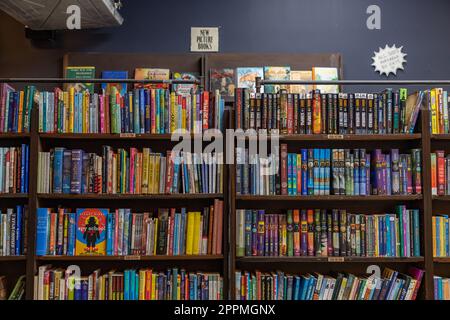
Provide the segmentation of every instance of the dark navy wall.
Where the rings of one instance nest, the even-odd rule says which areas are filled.
[[[185,0],[163,1],[134,0],[126,2],[122,11],[125,21],[122,27],[99,32],[95,38],[99,41],[83,49],[91,51],[188,52],[190,44],[190,26],[220,26],[220,51],[225,52],[341,52],[344,58],[344,74],[347,79],[374,79],[379,77],[371,67],[373,51],[386,44],[396,44],[405,48],[407,62],[405,71],[398,74],[399,79],[417,79],[421,78],[438,79],[450,78],[450,0],[444,0],[255,0]],[[371,4],[378,4],[381,8],[382,30],[368,30],[366,26],[366,9]]]
[[[380,79],[371,66],[373,51],[386,44],[404,46],[407,62],[405,71],[398,74],[398,79],[450,79],[450,0],[235,0],[121,0],[125,3],[122,11],[125,21],[122,27],[85,31],[66,32],[57,49],[40,49],[32,46],[23,36],[23,26],[0,12],[0,74],[4,76],[59,75],[62,55],[68,51],[170,52],[190,52],[190,26],[220,26],[220,52],[342,52],[344,63],[344,75],[346,79]],[[382,30],[368,30],[366,26],[366,9],[371,3],[381,6]]]

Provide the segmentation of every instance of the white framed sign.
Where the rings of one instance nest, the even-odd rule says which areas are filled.
[[[191,27],[191,52],[219,52],[219,27]]]

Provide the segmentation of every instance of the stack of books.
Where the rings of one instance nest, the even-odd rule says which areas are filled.
[[[140,269],[127,269],[122,272],[114,271],[103,274],[96,270],[88,276],[75,277],[66,270],[45,265],[40,267],[34,279],[35,285],[35,300],[219,300],[223,299],[223,278],[219,273],[197,272],[188,272],[184,269],[172,268],[164,272],[154,270],[150,268]]]
[[[129,209],[118,209],[109,211],[108,209],[79,209],[73,210],[60,208],[56,211],[49,208],[38,208],[37,215],[37,234],[36,255],[66,255],[70,256],[97,255],[120,256],[137,255],[142,256],[165,255],[175,256],[182,255],[222,255],[223,215],[223,201],[215,199],[214,204],[199,211],[189,211],[185,208],[158,209],[157,212],[134,213]]]
[[[28,216],[28,207],[23,205],[17,205],[16,208],[9,208],[5,210],[0,210],[0,256],[16,256],[26,254],[27,250],[27,244],[26,223]]]
[[[272,153],[266,156],[249,154],[249,149],[236,148],[236,194],[270,195],[405,195],[422,193],[422,183],[421,168],[422,162],[420,149],[412,149],[409,154],[400,154],[398,149],[393,149],[388,153],[383,153],[381,149],[375,149],[371,154],[365,149],[301,149],[299,153],[288,153],[287,144],[281,144],[281,154]]]
[[[437,215],[432,217],[432,231],[433,257],[450,257],[450,252],[449,219],[448,215]]]
[[[287,210],[286,214],[273,214],[267,213],[263,210],[239,209],[236,212],[236,256],[339,256],[380,257],[407,257],[420,256],[420,236],[419,209],[408,209],[404,206],[398,206],[393,214],[388,213],[371,215],[353,214],[341,209],[328,210],[324,209],[301,209]]]
[[[18,91],[6,83],[0,83],[0,133],[27,133],[30,131],[32,110],[34,102],[34,98],[36,90],[34,86],[27,86],[24,90]]]
[[[431,187],[432,195],[436,195],[440,196],[445,195],[450,195],[450,189],[450,155],[445,155],[445,150],[437,150],[431,153]]]
[[[162,153],[154,152],[149,148],[144,148],[140,151],[134,147],[127,150],[119,148],[115,153],[110,146],[104,146],[102,155],[85,152],[80,149],[71,150],[63,148],[56,148],[48,152],[39,152],[39,161],[38,192],[45,193],[84,194],[88,193],[127,194],[153,194],[176,193],[222,193],[224,172],[223,167],[223,153],[203,153],[199,154],[187,152],[176,153],[169,150],[166,155]]]
[[[430,111],[430,126],[432,134],[446,134],[450,133],[449,128],[449,99],[448,92],[441,88],[435,88],[423,92],[424,96],[425,103],[425,107]]]
[[[425,271],[410,266],[407,275],[385,267],[380,279],[375,276],[357,276],[350,274],[339,273],[334,277],[318,273],[302,275],[290,275],[280,271],[267,273],[257,272],[253,273],[237,271],[235,275],[236,287],[236,299],[241,300],[415,300]]]
[[[450,278],[442,277],[438,276],[434,276],[434,286],[435,290],[434,299],[437,300],[450,300]]]
[[[0,147],[0,193],[28,193],[29,169],[29,145],[23,144],[19,147]]]

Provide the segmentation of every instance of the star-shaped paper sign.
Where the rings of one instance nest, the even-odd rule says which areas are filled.
[[[384,74],[388,77],[391,72],[395,75],[399,69],[404,70],[403,64],[406,63],[405,56],[407,55],[401,51],[404,46],[397,48],[395,44],[391,47],[387,45],[383,48],[379,47],[379,51],[374,52],[375,55],[372,58],[374,62],[371,65],[375,67],[375,71],[380,73],[380,76]]]

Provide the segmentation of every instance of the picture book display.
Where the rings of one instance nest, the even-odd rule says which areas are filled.
[[[114,87],[116,88],[116,92],[119,92],[121,96],[125,96],[127,92],[127,84],[125,83],[105,83],[101,85],[103,92],[107,95],[111,95],[112,91],[111,88]],[[105,79],[128,79],[128,71],[103,71],[102,74],[102,78]]]
[[[290,71],[291,71],[289,66],[280,67],[272,66],[268,66],[264,67],[264,79],[267,80],[290,80]],[[283,85],[265,85],[264,88],[264,92],[267,93],[276,93],[281,89],[285,89],[289,86]]]
[[[315,81],[335,81],[339,80],[338,68],[326,67],[313,67],[312,70],[312,79]],[[328,93],[335,94],[339,93],[339,85],[315,85],[314,87],[324,93]]]
[[[170,70],[162,68],[135,68],[135,80],[170,80]],[[149,83],[147,84],[135,84],[135,88],[149,88],[147,89],[163,88],[168,89],[168,83]]]
[[[65,77],[69,79],[83,80],[84,79],[96,79],[96,70],[94,66],[68,66],[65,70]],[[94,83],[85,83],[81,82],[79,83],[66,83],[64,86],[65,90],[69,90],[73,87],[75,92],[81,92],[88,91],[92,93],[94,92]]]
[[[259,78],[264,79],[264,68],[260,67],[238,67],[240,68],[236,68],[237,88],[245,88],[250,90],[250,92],[256,92],[256,77],[261,77]]]
[[[219,89],[219,94],[225,98],[229,98],[234,97],[235,88],[236,88],[235,74],[235,69],[231,68],[225,68],[221,69],[210,69],[209,80],[210,78],[210,90],[214,92]]]

